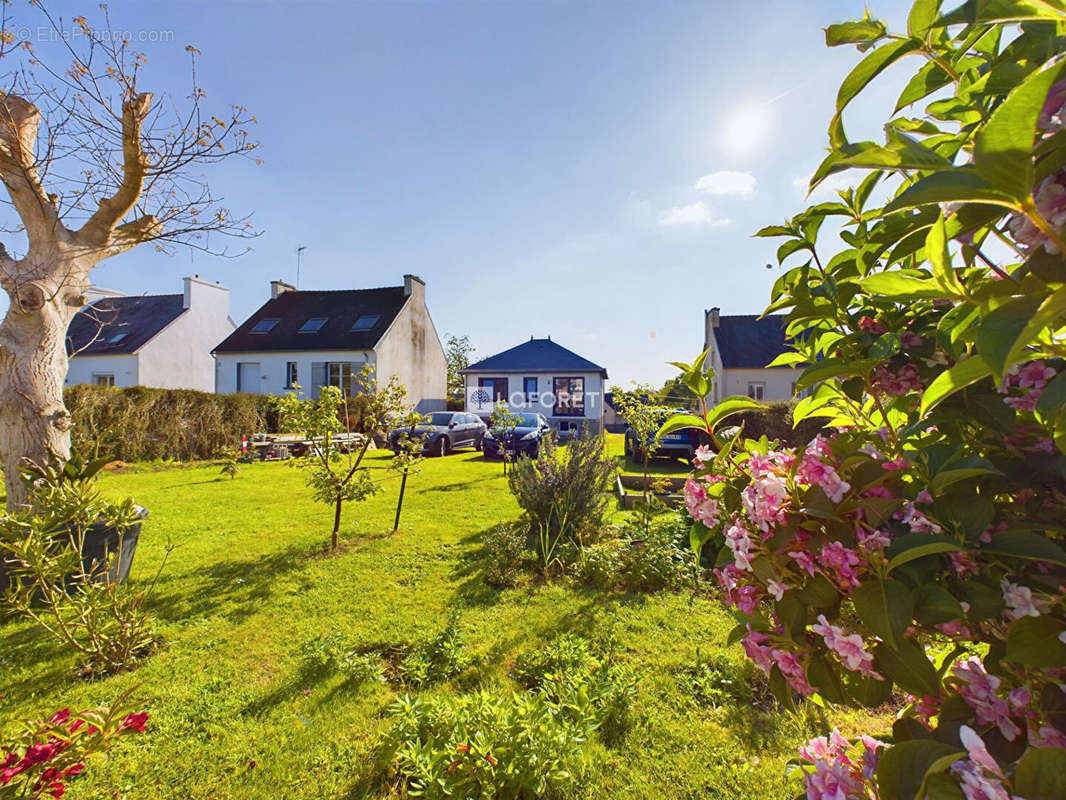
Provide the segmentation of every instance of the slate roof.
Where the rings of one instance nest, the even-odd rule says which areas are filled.
[[[607,371],[603,368],[549,339],[534,339],[470,365],[460,372],[467,373],[554,371],[558,373],[567,372],[595,372],[607,377]]]
[[[731,315],[720,317],[719,326],[713,330],[722,362],[723,368],[763,368],[779,355],[788,350],[785,341],[785,315],[771,315],[761,318],[756,315]]]
[[[182,294],[109,297],[102,298],[80,310],[71,321],[66,340],[68,355],[133,354],[170,323],[184,312]]]
[[[404,288],[400,286],[358,290],[306,290],[287,291],[268,301],[213,350],[217,353],[319,350],[372,350],[406,302]],[[356,318],[368,315],[379,315],[377,322],[368,330],[351,330]],[[327,318],[327,322],[317,331],[300,333],[300,329],[310,318]],[[277,324],[265,333],[251,333],[259,320],[277,318]]]

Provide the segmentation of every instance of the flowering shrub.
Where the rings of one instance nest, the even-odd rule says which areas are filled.
[[[829,27],[828,44],[854,43],[868,53],[842,84],[830,130],[830,151],[811,184],[849,167],[871,170],[860,185],[759,234],[783,239],[779,261],[801,254],[805,261],[779,277],[768,311],[784,311],[793,350],[773,363],[805,368],[796,386],[813,391],[796,405],[794,420],[823,418],[828,430],[800,448],[719,435],[721,423],[753,402],[733,397],[696,415],[677,415],[660,432],[701,426],[718,446],[701,451],[685,492],[694,549],[717,549],[715,576],[738,621],[734,634],[784,704],[815,695],[825,703],[877,707],[901,689],[908,699],[891,730],[852,743],[836,734],[803,747],[799,765],[808,798],[1040,800],[1066,796],[1066,410],[1066,261],[1066,142],[1061,134],[1066,95],[1066,63],[1059,54],[1066,13],[1058,3],[977,2],[942,16],[937,2],[918,1],[910,13],[906,34],[892,34],[871,18]],[[886,144],[846,141],[841,113],[880,71],[909,55],[923,56],[923,66],[900,96],[897,111],[937,92],[921,118],[895,117],[886,126]],[[683,367],[683,381],[702,397],[709,380],[701,359]],[[818,233],[829,218],[840,226],[842,244],[827,258]]]
[[[148,717],[147,712],[134,712],[127,702],[128,692],[111,706],[78,713],[65,709],[58,711],[48,720],[25,725],[22,734],[9,742],[0,742],[0,798],[18,798],[63,797],[69,781],[84,772],[88,760],[107,751],[119,736],[144,731]]]

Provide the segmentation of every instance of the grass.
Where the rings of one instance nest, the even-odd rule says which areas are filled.
[[[368,461],[386,489],[383,494],[346,510],[342,532],[348,543],[340,555],[321,557],[331,524],[330,509],[312,502],[300,472],[278,463],[245,465],[237,479],[221,478],[217,463],[175,467],[136,465],[101,479],[106,492],[132,495],[151,510],[134,564],[134,580],[144,581],[157,570],[170,543],[176,545],[151,604],[165,645],[137,671],[90,684],[72,679],[74,660],[60,646],[18,620],[0,622],[0,735],[19,719],[104,702],[131,686],[151,715],[148,734],[127,738],[69,788],[69,798],[374,798],[396,796],[397,789],[382,781],[376,748],[394,691],[387,683],[350,688],[338,677],[308,672],[297,655],[308,638],[338,630],[364,646],[385,649],[437,632],[456,609],[473,663],[455,679],[428,691],[459,692],[482,686],[503,692],[518,688],[507,672],[517,656],[566,631],[598,636],[613,628],[623,660],[641,675],[636,724],[613,749],[594,743],[592,770],[577,796],[593,798],[786,798],[785,763],[802,739],[819,731],[810,719],[726,703],[715,707],[694,702],[680,677],[703,654],[743,665],[740,648],[724,644],[733,621],[715,599],[687,593],[640,596],[610,595],[558,584],[496,592],[482,581],[481,533],[519,514],[498,462],[487,462],[472,451],[426,461],[424,472],[410,479],[400,530],[390,535],[399,478],[385,470],[389,454],[371,452]]]

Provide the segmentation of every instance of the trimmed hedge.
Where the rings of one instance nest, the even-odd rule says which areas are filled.
[[[824,430],[824,418],[809,418],[802,421],[797,428],[793,427],[792,413],[796,403],[788,401],[769,402],[764,409],[745,411],[728,418],[725,425],[744,425],[744,437],[757,439],[764,435],[771,440],[779,440],[785,446],[803,448],[817,435]]]
[[[142,387],[112,388],[80,384],[65,389],[65,404],[73,417],[72,439],[74,447],[81,453],[92,458],[109,457],[126,461],[169,459],[182,461],[215,458],[223,451],[238,446],[241,435],[268,430],[272,419],[268,396],[249,394],[217,394],[178,389],[157,389]]]

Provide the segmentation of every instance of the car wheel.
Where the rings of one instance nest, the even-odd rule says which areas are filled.
[[[482,439],[478,438],[475,442],[475,449],[478,453],[483,451],[483,446]]]
[[[447,437],[441,436],[437,443],[436,450],[436,455],[440,457],[446,456],[449,451],[449,443]]]

